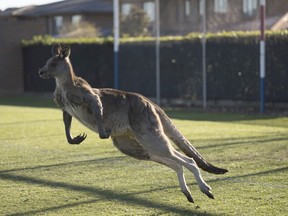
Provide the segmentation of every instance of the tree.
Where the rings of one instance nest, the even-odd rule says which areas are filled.
[[[125,16],[121,16],[120,27],[120,33],[122,36],[126,35],[134,37],[137,36],[146,36],[150,35],[148,30],[149,24],[150,26],[150,21],[149,17],[145,11],[135,6],[132,6],[129,14]]]

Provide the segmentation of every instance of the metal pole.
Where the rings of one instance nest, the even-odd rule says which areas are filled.
[[[266,0],[260,0],[260,112],[263,113],[265,109],[265,12]]]
[[[114,40],[114,88],[117,89],[119,88],[119,60],[118,62],[119,56],[119,0],[113,0],[113,20]]]
[[[206,74],[206,0],[202,0],[201,2],[203,11],[202,12],[202,70],[203,78],[202,76],[203,82],[203,108],[206,109],[207,105],[207,91]]]
[[[155,0],[155,11],[156,17],[155,21],[156,29],[156,66],[156,101],[159,106],[161,102],[161,97],[160,88],[161,90],[160,81],[160,16],[159,11],[160,13],[160,7],[159,0]]]

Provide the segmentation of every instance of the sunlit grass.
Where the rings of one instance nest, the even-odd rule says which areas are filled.
[[[85,132],[89,135],[86,140],[78,146],[70,146],[66,141],[60,110],[53,108],[38,107],[40,102],[35,103],[31,100],[12,105],[6,100],[8,105],[0,105],[0,215],[152,215],[285,215],[288,211],[287,203],[288,185],[287,181],[288,173],[288,118],[253,115],[172,111],[168,112],[175,124],[182,132],[210,162],[218,166],[229,169],[229,173],[224,175],[215,175],[203,172],[203,178],[212,186],[215,200],[208,199],[205,195],[200,192],[191,173],[185,170],[186,177],[196,204],[189,204],[180,191],[176,175],[172,170],[152,162],[139,161],[126,156],[117,151],[113,146],[111,140],[100,140],[97,135],[80,125],[77,121],[73,121],[72,130],[73,135]]]

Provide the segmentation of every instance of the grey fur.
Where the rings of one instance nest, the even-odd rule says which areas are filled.
[[[139,94],[112,89],[107,88],[101,89],[92,88],[85,80],[75,75],[69,57],[71,51],[69,47],[61,47],[58,43],[52,47],[52,57],[47,61],[46,65],[39,70],[40,77],[45,78],[55,77],[56,83],[56,88],[54,94],[56,103],[63,111],[63,117],[67,141],[71,144],[79,144],[86,138],[86,134],[79,135],[73,138],[70,133],[72,117],[76,118],[84,125],[93,131],[99,133],[99,137],[103,139],[111,137],[115,146],[120,151],[125,154],[138,159],[155,161],[164,165],[174,170],[177,174],[181,190],[189,201],[193,203],[193,199],[186,184],[183,172],[183,166],[193,173],[201,191],[206,194],[209,198],[214,198],[210,188],[202,178],[198,166],[202,169],[211,173],[220,174],[227,173],[226,169],[219,168],[209,164],[172,123],[170,119],[161,108],[145,97]],[[185,153],[183,154],[175,150],[170,143],[169,138]]]

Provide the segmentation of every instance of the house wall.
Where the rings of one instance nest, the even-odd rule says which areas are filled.
[[[210,32],[229,30],[227,31],[233,30],[241,30],[238,24],[247,22],[252,21],[256,21],[260,19],[259,15],[260,9],[258,8],[253,15],[249,16],[243,13],[243,0],[228,0],[227,11],[225,14],[215,13],[214,8],[214,1],[206,1],[207,7],[207,31],[212,31]],[[266,0],[266,16],[267,18],[275,16],[279,18],[287,13],[288,7],[288,0]],[[260,27],[257,24],[255,29],[255,24],[251,24],[254,31]],[[245,24],[241,26],[245,28]],[[259,0],[258,3],[259,6]],[[236,25],[236,29],[235,28]]]
[[[170,34],[174,35],[177,34],[186,34],[190,32],[198,32],[202,31],[201,16],[199,11],[200,5],[200,0],[190,0],[191,8],[190,7],[191,13],[190,17],[185,17],[184,12],[184,8],[185,0],[160,0],[160,9],[161,7],[160,16],[160,22],[161,34],[165,35]],[[231,30],[240,30],[235,28],[236,25],[238,28],[240,23],[243,22],[253,21],[259,19],[259,10],[257,9],[253,15],[249,16],[243,13],[243,0],[227,0],[227,9],[226,13],[216,13],[214,6],[214,0],[206,1],[206,23],[207,31],[214,32],[218,31]],[[288,6],[288,0],[266,0],[266,17],[274,16],[278,15],[279,17],[287,12]]]
[[[161,35],[183,35],[192,32],[201,32],[202,30],[201,16],[199,10],[201,0],[190,0],[191,12],[190,16],[186,17],[185,14],[185,0],[160,0],[160,31]],[[253,14],[249,15],[243,13],[243,0],[227,0],[227,11],[224,13],[219,13],[215,12],[215,0],[210,0],[206,2],[206,23],[207,31],[213,32],[229,30],[240,30],[241,26],[245,31],[245,25],[240,25],[240,24],[259,20],[259,8],[255,10]],[[266,0],[266,17],[279,16],[283,15],[287,12],[288,6],[288,0]],[[122,0],[121,3],[130,3],[136,5],[141,8],[143,8],[143,3],[150,0]],[[256,26],[251,24],[250,30]]]
[[[202,32],[202,18],[199,10],[200,8],[200,0],[190,0],[190,10],[191,12],[189,16],[185,16],[185,0],[160,0],[161,8],[161,12],[160,16],[161,22],[161,32],[163,35],[172,34],[172,35],[179,34],[186,34],[192,32]],[[226,13],[216,13],[214,7],[214,0],[206,1],[206,23],[207,31],[218,31],[225,30],[225,27],[230,24],[233,23],[251,19],[251,17],[245,17],[242,12],[242,0],[238,0],[228,1]]]
[[[199,0],[191,0],[190,3],[190,14],[189,16],[185,16],[185,1],[183,0],[163,1],[163,0],[160,2],[161,6],[160,16],[161,24],[160,22],[161,34],[164,35],[171,35],[186,34],[193,31],[199,31],[201,18],[199,14]]]
[[[211,31],[212,32],[225,30],[225,27],[231,23],[240,22],[248,18],[244,16],[243,17],[242,8],[242,0],[234,0],[232,1],[227,1],[227,9],[226,13],[216,13],[215,10],[214,5],[214,1],[206,1],[207,7],[206,11],[207,10],[206,14],[207,18],[207,31]]]
[[[23,73],[23,63],[22,56],[21,47],[20,43],[22,39],[26,39],[30,38],[34,35],[42,34],[46,34],[46,23],[45,19],[27,20],[10,19],[8,20],[0,20],[0,27],[1,31],[0,38],[1,43],[0,56],[0,94],[15,94],[24,92]],[[37,71],[34,72],[37,73]]]
[[[83,14],[79,13],[79,15],[82,15],[83,19],[83,21],[86,21],[95,25],[95,27],[99,28],[100,29],[103,36],[112,35],[113,23],[113,15],[112,13],[108,13],[88,14]],[[52,35],[58,35],[59,33],[56,29],[53,23],[54,23],[54,16],[49,16],[48,18],[47,16],[48,29],[48,33]],[[63,17],[63,26],[71,24],[71,19],[73,15],[58,15]]]
[[[95,27],[99,28],[103,36],[104,35],[112,35],[113,23],[113,14],[109,13],[104,13],[102,14],[85,14],[84,17],[85,21],[87,21],[92,23],[96,26]]]
[[[288,1],[286,0],[266,0],[266,16],[273,16],[275,15],[287,13],[288,7]]]
[[[161,32],[160,30],[161,35],[173,35],[186,34],[190,32],[199,30],[199,23],[200,19],[199,12],[199,0],[191,0],[191,15],[187,17],[184,15],[185,9],[185,0],[160,0],[160,26]],[[132,4],[138,7],[143,9],[143,4],[148,0],[122,0],[120,4],[128,3]],[[154,25],[152,22],[152,30]],[[121,11],[121,5],[120,7],[120,13]],[[153,2],[155,1],[150,1]],[[152,33],[153,35],[153,30]]]

